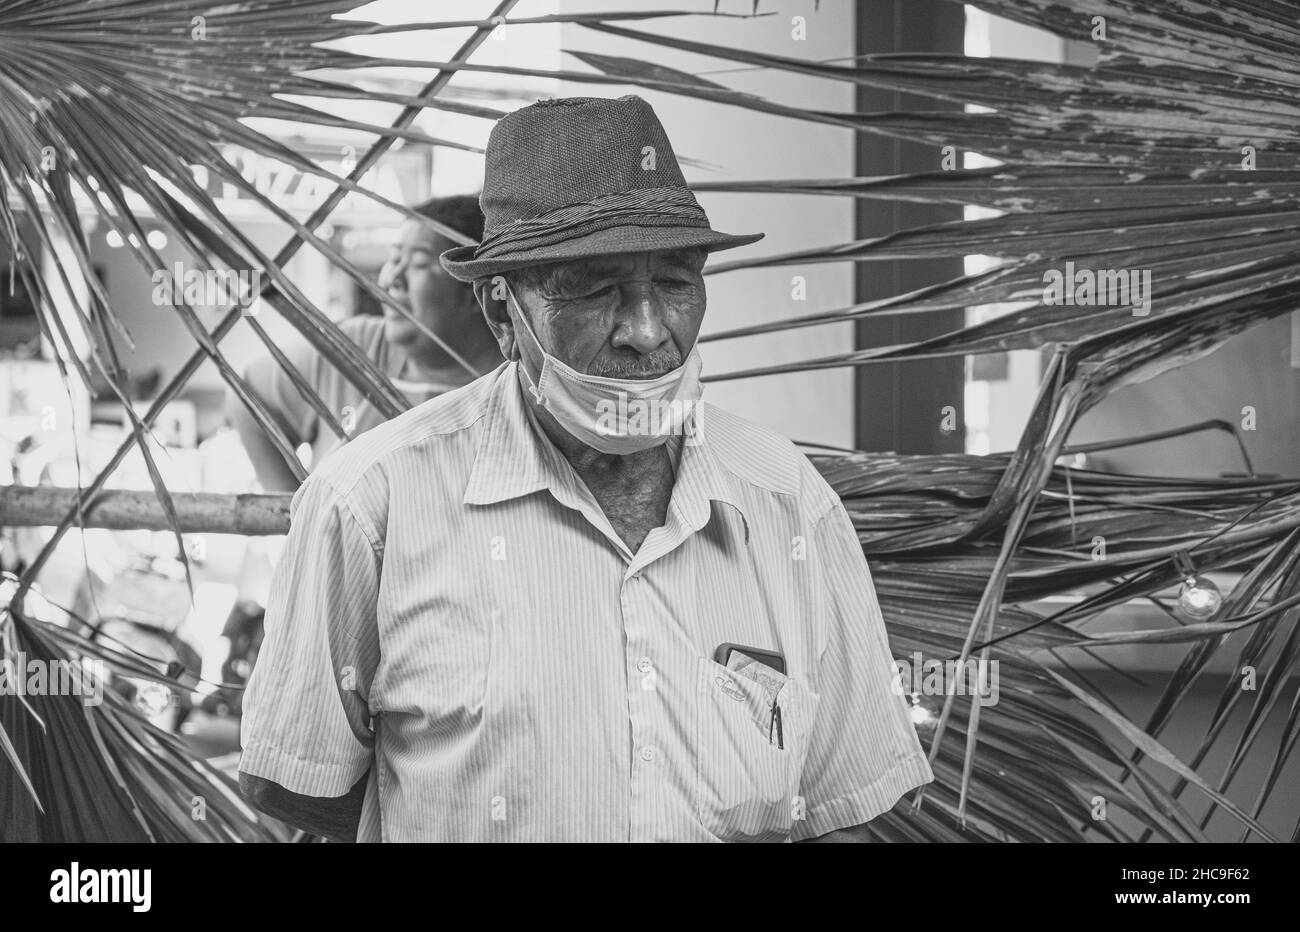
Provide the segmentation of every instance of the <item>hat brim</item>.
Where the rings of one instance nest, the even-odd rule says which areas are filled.
[[[525,267],[599,256],[667,250],[700,246],[710,252],[733,248],[753,243],[763,238],[763,233],[737,235],[723,233],[703,227],[657,226],[640,226],[630,224],[606,228],[560,242],[497,256],[475,259],[476,245],[459,246],[442,253],[440,259],[447,272],[459,280],[467,282]]]

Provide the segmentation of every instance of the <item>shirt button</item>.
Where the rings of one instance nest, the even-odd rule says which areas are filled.
[[[646,746],[641,748],[640,753],[641,759],[646,762],[652,762],[656,759],[657,753],[656,749],[654,747]]]
[[[637,663],[637,668],[640,672],[647,673],[653,669],[653,663],[649,657],[641,657]]]

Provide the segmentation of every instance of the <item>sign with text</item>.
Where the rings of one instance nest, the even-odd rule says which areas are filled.
[[[334,191],[335,183],[327,178],[311,174],[285,162],[240,146],[222,146],[222,156],[254,191],[296,215],[311,213]],[[408,144],[398,150],[389,152],[362,177],[360,186],[396,203],[410,205],[427,199],[430,184],[431,154],[428,147]],[[256,204],[256,198],[248,190],[201,165],[193,167],[195,177],[222,210],[227,211],[241,203]],[[364,147],[347,145],[332,148],[314,144],[295,148],[304,156],[335,175],[348,175],[364,151]],[[348,194],[331,216],[332,222],[346,225],[352,222],[372,223],[392,218],[390,212],[379,203],[361,193]]]

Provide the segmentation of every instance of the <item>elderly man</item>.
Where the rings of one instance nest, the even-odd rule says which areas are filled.
[[[700,359],[695,346],[706,304],[701,268],[708,252],[758,240],[715,232],[684,182],[664,129],[643,99],[546,100],[504,117],[490,134],[482,202],[487,221],[483,242],[443,253],[444,268],[474,286],[507,361],[494,372],[370,431],[330,458],[295,496],[291,531],[267,616],[268,637],[247,697],[240,785],[255,805],[290,822],[336,839],[495,841],[766,841],[844,839],[932,776],[901,697],[868,567],[849,519],[834,492],[789,441],[700,401]]]

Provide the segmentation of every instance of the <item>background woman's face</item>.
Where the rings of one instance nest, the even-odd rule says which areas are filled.
[[[388,260],[380,271],[378,284],[396,301],[407,309],[425,326],[449,342],[458,342],[457,334],[468,326],[483,326],[472,291],[447,273],[438,261],[439,254],[455,245],[414,220],[407,220],[403,224],[397,241]],[[411,347],[417,344],[433,343],[409,321],[390,308],[384,308],[385,336],[390,343]]]

